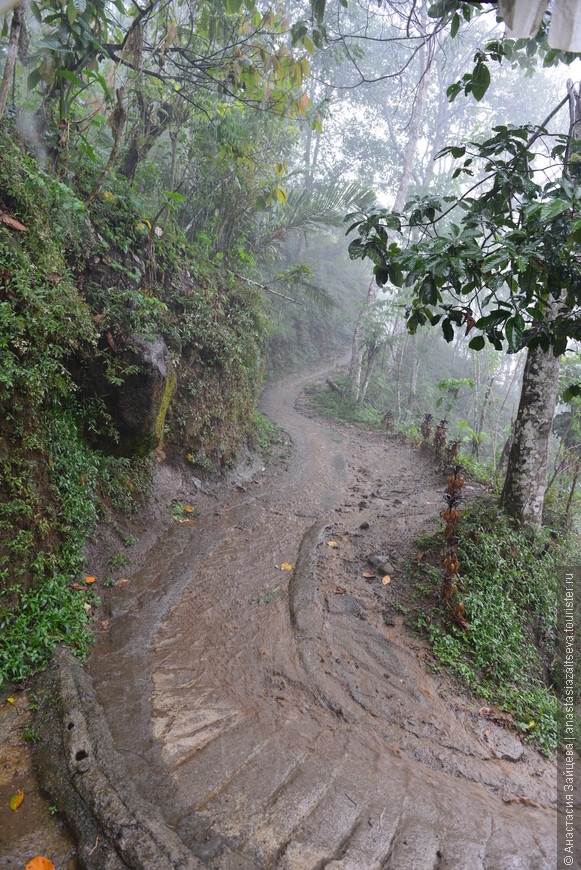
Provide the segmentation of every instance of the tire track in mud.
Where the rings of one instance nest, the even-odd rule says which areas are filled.
[[[461,706],[441,697],[441,684],[425,673],[425,662],[397,619],[384,621],[381,614],[388,592],[360,578],[363,548],[385,551],[396,563],[412,539],[437,510],[441,489],[427,461],[408,447],[306,417],[293,408],[303,385],[327,369],[288,377],[266,391],[262,409],[285,428],[293,442],[292,462],[252,496],[237,497],[218,517],[199,518],[198,526],[171,530],[149,556],[147,565],[133,582],[143,590],[138,607],[121,618],[92,663],[93,678],[118,747],[131,762],[136,780],[190,849],[205,865],[222,870],[237,867],[347,870],[448,868],[538,870],[554,866],[556,817],[551,805],[554,770],[527,750],[528,764],[510,762],[486,743]],[[274,567],[286,561],[295,566],[292,576]],[[336,537],[338,548],[326,548],[325,535]],[[520,796],[547,806],[522,806]],[[370,533],[360,531],[362,519],[370,521]],[[333,594],[340,579],[346,594]]]

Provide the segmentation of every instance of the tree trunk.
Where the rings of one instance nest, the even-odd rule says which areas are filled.
[[[513,444],[510,452],[507,473],[501,497],[501,504],[508,513],[516,517],[523,523],[529,523],[540,528],[541,524],[549,455],[549,445],[558,385],[559,359],[554,356],[552,349],[547,352],[538,347],[528,351],[525,367],[518,411],[515,423]]]
[[[6,60],[0,87],[0,121],[2,117],[6,106],[10,86],[14,73],[15,68],[22,21],[22,5],[20,4],[13,11],[8,44],[6,54]]]
[[[362,404],[365,399],[369,385],[381,351],[382,346],[380,342],[376,342],[373,346],[369,348],[367,355],[366,371],[360,391],[358,399],[358,404]]]
[[[401,176],[393,208],[394,212],[401,212],[406,202],[411,179],[416,160],[416,155],[421,123],[423,118],[429,83],[429,73],[432,59],[426,59],[426,47],[424,43],[418,50],[420,69],[420,78],[416,98],[413,105]]]
[[[507,473],[500,502],[508,512],[524,522],[541,527],[549,457],[549,446],[558,387],[559,359],[555,357],[551,347],[546,353],[538,346],[534,351],[528,350],[514,436]],[[578,183],[576,172],[577,164],[571,160],[571,142],[581,140],[581,93],[576,92],[570,79],[567,84],[570,118],[567,149],[564,160],[564,176],[574,183]],[[545,316],[549,322],[555,319],[559,309],[559,299],[550,299]]]
[[[138,119],[130,132],[128,148],[119,170],[120,174],[125,176],[129,181],[133,181],[139,162],[143,160],[150,150],[155,142],[164,132],[172,120],[173,114],[173,108],[170,103],[166,102],[156,108],[152,99],[138,91],[137,95],[138,113]]]
[[[395,360],[395,369],[396,381],[395,385],[396,397],[397,419],[399,423],[401,419],[402,413],[402,399],[401,392],[402,382],[401,373],[403,360],[405,355],[409,339],[408,335],[404,333],[403,340],[398,343]]]
[[[408,400],[408,404],[411,408],[416,399],[419,371],[421,360],[417,339],[413,343],[413,351],[412,368]]]
[[[363,363],[365,352],[365,321],[369,314],[371,307],[377,298],[379,288],[373,276],[369,285],[365,302],[359,315],[355,329],[352,345],[352,354],[349,375],[351,397],[354,401],[358,401],[361,390],[361,383]]]
[[[476,437],[472,438],[471,452],[478,460],[479,454],[480,442],[484,427],[486,413],[491,395],[494,382],[494,377],[492,377],[488,383],[482,405],[477,428],[475,429]]]
[[[508,458],[508,450],[506,450],[507,444],[509,449],[512,443],[512,423],[511,426],[511,432],[502,452],[499,464],[497,467],[496,457],[498,434],[499,425],[502,414],[512,388],[519,377],[520,367],[520,359],[517,360],[513,373],[500,408],[497,413],[495,423],[492,448],[494,477],[496,480],[497,474],[503,474]]]
[[[572,483],[567,504],[565,515],[568,524],[573,499],[581,468],[581,458],[578,458],[575,463]]]
[[[505,441],[501,455],[496,470],[496,475],[503,477],[506,471],[514,437],[514,420],[512,420],[508,436]]]

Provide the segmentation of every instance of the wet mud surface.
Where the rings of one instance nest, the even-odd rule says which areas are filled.
[[[302,868],[425,870],[440,868],[539,870],[553,867],[556,853],[556,769],[514,734],[486,721],[439,676],[428,673],[429,650],[404,626],[397,604],[407,595],[404,559],[416,534],[427,528],[440,509],[442,486],[429,460],[406,445],[308,416],[299,405],[304,384],[326,372],[322,369],[288,377],[265,391],[262,410],[282,426],[292,442],[290,457],[265,470],[251,469],[247,480],[209,497],[184,475],[174,484],[195,509],[195,523],[168,523],[128,585],[110,596],[108,616],[88,668],[115,742],[139,791],[160,808],[166,821],[201,865],[213,868]]]

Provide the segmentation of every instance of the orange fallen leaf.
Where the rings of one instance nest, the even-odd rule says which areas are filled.
[[[391,580],[391,578],[389,575],[385,575],[382,579],[382,584],[385,585],[389,584]]]
[[[365,572],[362,572],[362,576],[367,579],[372,579],[376,576],[372,573],[368,572],[363,571]]]
[[[130,583],[130,579],[126,578],[121,578],[115,582],[115,586],[116,588],[120,588]]]
[[[25,870],[55,870],[53,863],[49,859],[42,856],[36,856],[27,863]]]
[[[85,582],[88,584],[94,583],[95,582],[97,578],[93,576],[85,576]]]
[[[334,548],[338,548],[339,544],[335,541],[328,541],[327,544],[329,547]]]
[[[12,810],[16,811],[22,802],[23,800],[24,794],[22,790],[20,790],[11,798],[9,803]]]
[[[27,231],[26,227],[16,219],[12,217],[5,213],[0,213],[0,221],[12,229],[20,231]]]
[[[190,505],[184,505],[184,506],[183,510],[188,513],[190,513],[194,512],[195,508]]]

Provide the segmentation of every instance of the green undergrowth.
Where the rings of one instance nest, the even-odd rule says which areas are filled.
[[[334,382],[345,392],[343,396],[328,385],[309,385],[304,392],[308,405],[321,414],[347,424],[354,424],[377,431],[384,431],[381,421],[381,416],[374,407],[366,403],[358,404],[348,396],[349,384],[347,375],[338,374],[333,377]]]
[[[282,436],[282,430],[280,426],[267,418],[260,410],[255,409],[253,420],[254,427],[251,436],[250,445],[256,449],[260,450],[261,454],[266,461],[272,456],[272,449],[274,445],[280,443]]]
[[[164,338],[178,382],[165,422],[165,444],[182,454],[209,456],[216,465],[228,461],[253,428],[253,409],[260,382],[262,345],[269,326],[259,294],[213,266],[168,223],[162,234],[149,233],[148,203],[126,180],[111,173],[105,194],[84,206],[82,186],[74,190],[29,154],[6,129],[0,129],[0,209],[25,228],[0,222],[0,682],[21,682],[47,663],[57,643],[64,641],[82,657],[91,643],[89,612],[96,595],[85,583],[84,547],[97,522],[115,519],[116,512],[138,511],[151,490],[151,460],[123,451],[114,417],[116,390],[139,371],[127,349],[133,335]]]
[[[462,467],[467,477],[472,481],[486,486],[493,487],[496,483],[493,469],[491,461],[486,461],[480,460],[471,455],[460,452],[457,461]]]
[[[19,682],[46,664],[58,642],[65,642],[82,658],[88,651],[92,638],[87,611],[98,601],[94,588],[85,584],[84,547],[97,522],[108,519],[112,512],[137,511],[151,490],[150,462],[106,456],[90,447],[83,437],[73,409],[57,403],[37,418],[47,427],[33,436],[34,421],[28,418],[25,440],[19,447],[14,445],[10,456],[0,461],[0,484],[2,495],[0,502],[0,686],[4,681]]]
[[[441,533],[425,536],[417,542],[423,558],[414,561],[410,569],[413,585],[412,603],[413,623],[429,639],[437,664],[452,671],[469,690],[486,705],[495,705],[513,718],[515,725],[547,754],[556,748],[558,704],[553,681],[557,611],[557,570],[561,557],[561,545],[547,532],[539,533],[519,527],[490,501],[476,502],[463,512],[458,534],[461,592],[468,628],[464,631],[448,618],[440,603],[441,567],[443,549]]]

